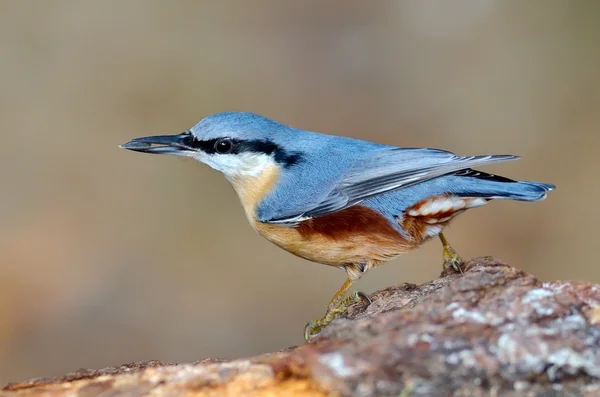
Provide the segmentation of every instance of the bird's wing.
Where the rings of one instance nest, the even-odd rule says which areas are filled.
[[[450,152],[435,149],[419,148],[392,148],[384,151],[378,151],[354,164],[346,170],[336,184],[327,187],[328,192],[300,211],[292,209],[282,211],[266,222],[273,223],[294,224],[302,220],[322,216],[356,204],[367,198],[389,191],[410,186],[444,175],[450,174],[467,168],[483,166],[488,164],[518,159],[518,156],[508,155],[458,156]]]

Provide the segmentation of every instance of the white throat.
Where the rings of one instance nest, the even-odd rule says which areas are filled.
[[[261,153],[216,154],[209,154],[199,151],[192,156],[197,160],[208,165],[212,168],[223,173],[230,181],[235,178],[252,177],[258,176],[269,166],[274,164],[274,160],[272,156]]]

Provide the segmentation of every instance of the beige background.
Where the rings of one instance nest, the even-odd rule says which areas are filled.
[[[596,1],[350,1],[182,1],[0,0],[0,383],[36,376],[51,376],[82,367],[100,367],[149,358],[181,363],[211,356],[232,358],[301,344],[304,322],[322,314],[328,300],[345,278],[342,272],[295,258],[257,236],[247,223],[235,194],[222,176],[189,160],[136,154],[116,147],[134,136],[182,132],[207,114],[227,110],[254,111],[297,127],[373,140],[400,146],[431,146],[466,154],[515,153],[523,160],[486,169],[506,176],[556,183],[558,190],[542,203],[498,202],[459,217],[447,235],[462,256],[495,255],[545,279],[586,279],[599,282],[597,227],[600,221],[598,172],[600,140],[600,2]],[[392,283],[427,281],[439,275],[442,251],[436,241],[367,275],[358,286],[369,293]]]

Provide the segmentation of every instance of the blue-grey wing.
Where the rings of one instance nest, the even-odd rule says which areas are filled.
[[[263,221],[273,223],[294,224],[301,220],[322,216],[356,204],[368,198],[390,191],[403,188],[468,168],[484,166],[493,163],[519,159],[515,155],[458,156],[448,151],[424,148],[390,148],[385,150],[379,150],[359,160],[344,170],[330,185],[319,187],[319,194],[314,195],[315,200],[300,207],[292,207],[282,208]]]

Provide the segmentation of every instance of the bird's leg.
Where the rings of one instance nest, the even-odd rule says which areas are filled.
[[[331,300],[328,306],[328,311],[337,307],[346,293],[350,288],[353,285],[354,281],[349,278],[348,278],[336,293]]]
[[[443,257],[444,261],[443,268],[445,269],[451,267],[457,272],[463,273],[461,266],[462,259],[450,245],[443,233],[439,233],[439,237],[443,245]]]
[[[353,284],[354,280],[348,278],[331,300],[325,314],[322,318],[309,322],[305,327],[304,336],[307,341],[313,336],[317,334],[330,323],[336,316],[338,314],[346,310],[348,306],[360,300],[366,300],[370,305],[371,301],[370,298],[365,294],[361,292],[357,292],[345,298],[344,297],[346,293]]]

